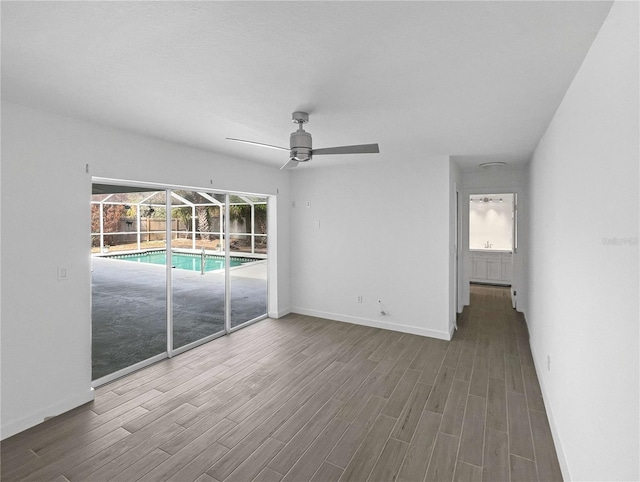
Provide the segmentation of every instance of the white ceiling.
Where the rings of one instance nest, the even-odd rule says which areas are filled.
[[[227,141],[224,137],[235,137],[288,147],[288,136],[295,128],[290,122],[293,110],[305,110],[311,113],[306,129],[313,134],[314,148],[378,142],[382,153],[376,158],[388,163],[431,155],[452,155],[466,167],[490,160],[503,160],[515,166],[526,162],[551,119],[611,6],[611,2],[312,2],[2,2],[2,97],[11,101],[213,151],[275,165],[284,164],[288,153]],[[329,166],[337,162],[366,162],[371,155],[314,157],[313,166]]]

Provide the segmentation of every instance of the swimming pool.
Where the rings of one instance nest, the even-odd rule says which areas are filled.
[[[142,253],[137,253],[113,255],[103,257],[141,263],[164,265],[166,264],[166,251],[153,251]],[[200,272],[201,270],[201,254],[181,253],[172,252],[172,265],[174,268]],[[211,271],[223,269],[225,266],[225,260],[224,256],[211,255],[207,254],[205,257],[205,271]],[[231,257],[230,262],[231,267],[238,266],[255,260],[248,258]]]

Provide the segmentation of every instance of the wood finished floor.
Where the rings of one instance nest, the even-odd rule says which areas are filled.
[[[2,480],[61,481],[249,481],[324,482],[344,480],[361,481],[551,481],[562,480],[522,317],[510,307],[508,288],[472,286],[472,305],[462,314],[456,334],[450,342],[296,315],[262,322],[99,388],[92,402],[2,442]]]

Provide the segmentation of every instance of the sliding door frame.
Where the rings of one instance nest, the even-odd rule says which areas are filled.
[[[166,249],[166,269],[165,273],[166,293],[166,351],[153,356],[100,378],[92,381],[91,387],[95,388],[127,375],[165,359],[173,357],[198,346],[229,334],[268,317],[270,298],[269,293],[270,279],[269,266],[270,248],[267,248],[267,310],[265,314],[231,328],[231,280],[230,267],[231,255],[230,250],[231,246],[230,233],[231,222],[230,215],[230,195],[248,195],[264,197],[267,201],[267,214],[270,219],[269,208],[271,195],[220,190],[187,186],[160,184],[148,182],[98,177],[92,177],[91,184],[106,184],[131,188],[152,189],[165,192],[165,200],[166,218],[165,227]],[[177,190],[187,190],[221,194],[225,194],[224,215],[224,226],[220,227],[224,238],[225,263],[224,326],[223,330],[177,348],[173,348],[173,308],[172,255],[172,225],[171,221],[172,205],[172,198],[171,193]],[[267,223],[269,233],[271,229]]]

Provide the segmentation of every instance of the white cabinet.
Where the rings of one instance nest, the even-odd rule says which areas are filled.
[[[484,258],[477,258],[472,260],[472,278],[487,279],[487,260]]]
[[[512,277],[512,257],[511,253],[507,253],[510,255],[507,257],[503,257],[502,261],[501,262],[501,267],[502,277],[504,280],[508,280],[510,284]]]
[[[487,270],[487,279],[493,281],[502,281],[502,264],[500,259],[489,259],[487,262],[488,269]]]
[[[512,277],[512,253],[486,250],[474,250],[470,251],[471,271],[470,281],[475,282],[510,285]]]

